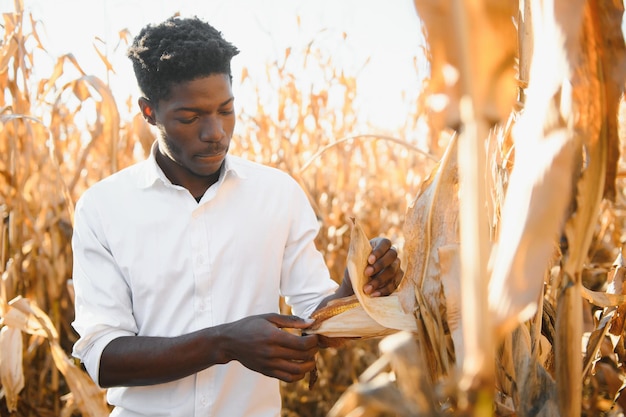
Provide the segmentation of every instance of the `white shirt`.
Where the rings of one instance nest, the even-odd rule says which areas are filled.
[[[147,160],[125,169],[97,183],[83,194],[76,206],[73,242],[75,303],[76,316],[73,325],[80,337],[74,346],[73,355],[82,361],[91,377],[98,383],[101,352],[110,341],[121,336],[174,336],[237,320],[247,316],[279,311],[279,295],[283,295],[295,315],[307,317],[324,297],[335,291],[337,284],[331,279],[323,258],[313,243],[320,227],[304,192],[296,182],[284,172],[228,155],[218,182],[209,188],[199,203],[182,187],[174,185],[167,179],[151,154]],[[256,373],[234,361],[224,365],[216,365],[196,374],[173,382],[143,387],[116,387],[108,390],[107,399],[115,408],[111,416],[180,416],[279,417],[281,403],[278,380]]]

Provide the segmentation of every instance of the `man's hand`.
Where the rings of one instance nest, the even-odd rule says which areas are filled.
[[[373,297],[390,295],[396,289],[402,279],[404,273],[401,268],[401,264],[397,250],[391,243],[390,239],[378,237],[370,240],[370,243],[373,249],[368,259],[368,264],[364,272],[370,279],[363,289],[365,293]]]
[[[229,359],[236,360],[249,369],[286,382],[294,382],[304,378],[307,373],[315,369],[315,355],[318,350],[318,336],[293,334],[281,329],[306,329],[312,322],[295,316],[275,314],[265,314],[249,317],[224,325],[223,334],[227,342],[223,346]]]

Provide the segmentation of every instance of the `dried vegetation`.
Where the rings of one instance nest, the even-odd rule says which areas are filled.
[[[300,51],[287,50],[282,62],[269,63],[262,83],[273,85],[277,100],[269,102],[259,95],[255,107],[241,112],[234,152],[291,172],[307,192],[323,226],[317,241],[335,277],[341,277],[349,249],[352,262],[360,256],[350,232],[391,237],[400,247],[406,274],[398,307],[415,317],[415,326],[382,338],[369,335],[323,351],[318,356],[318,380],[311,390],[307,381],[283,386],[284,416],[529,416],[622,415],[626,400],[620,395],[626,380],[624,333],[623,247],[626,203],[619,113],[624,83],[624,39],[620,28],[624,5],[613,2],[555,1],[502,1],[462,2],[415,0],[415,7],[425,23],[432,74],[424,94],[415,99],[414,111],[396,132],[372,132],[361,122],[353,102],[358,91],[355,77],[340,71],[312,42]],[[37,34],[37,22],[15,1],[15,12],[3,15],[4,37],[0,46],[0,157],[1,235],[0,350],[1,416],[104,416],[108,412],[101,393],[69,355],[73,343],[70,239],[74,201],[87,186],[144,156],[154,136],[140,118],[123,119],[107,83],[83,72],[74,56],[60,56],[50,74],[34,77],[35,51],[46,51]],[[302,88],[298,81],[311,73],[324,80],[321,87]],[[238,84],[255,95],[257,82],[244,71]],[[363,308],[376,319],[380,307]]]
[[[25,416],[104,416],[108,411],[101,393],[69,355],[76,336],[70,325],[73,317],[70,245],[73,205],[84,189],[103,177],[143,157],[155,136],[140,117],[124,118],[125,111],[104,81],[83,71],[79,58],[71,55],[56,57],[49,73],[41,73],[45,59],[50,59],[39,35],[41,17],[26,14],[20,1],[15,1],[15,12],[2,15],[3,37],[0,49],[0,192],[1,231],[0,354],[1,394],[0,415]],[[310,197],[323,227],[317,243],[324,252],[334,277],[342,277],[348,246],[348,215],[366,219],[368,234],[383,233],[401,243],[401,226],[406,202],[437,157],[402,139],[405,132],[415,132],[416,115],[407,115],[406,125],[393,132],[379,135],[360,121],[353,102],[357,94],[356,77],[334,67],[328,55],[312,42],[298,51],[286,51],[283,61],[268,63],[263,80],[253,79],[245,69],[237,80],[239,93],[257,97],[255,105],[239,114],[238,130],[232,152],[288,171],[300,182]],[[375,346],[367,341],[350,351],[328,350],[320,359],[319,390],[301,395],[299,385],[284,385],[285,414],[320,415],[375,357]],[[273,102],[256,92],[259,83],[274,86]],[[317,87],[302,88],[301,78],[323,78]],[[104,53],[103,64],[113,73]],[[125,31],[119,41],[125,43]]]

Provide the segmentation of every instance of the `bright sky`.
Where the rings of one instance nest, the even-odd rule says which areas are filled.
[[[359,74],[359,93],[362,109],[373,124],[385,127],[400,124],[407,111],[403,94],[412,97],[419,91],[422,79],[427,76],[427,64],[423,56],[423,38],[419,21],[412,0],[129,0],[24,0],[25,10],[33,14],[33,19],[43,22],[38,31],[47,50],[54,58],[72,52],[86,72],[105,78],[104,66],[94,50],[94,43],[106,52],[116,72],[109,80],[115,94],[125,96],[137,94],[129,60],[125,56],[126,44],[118,45],[120,30],[128,29],[132,38],[147,23],[159,22],[176,12],[186,15],[196,15],[210,22],[242,51],[233,61],[233,75],[240,74],[242,67],[263,72],[268,61],[281,60],[287,47],[292,46],[294,50],[302,50],[310,40],[330,51],[341,46],[332,56],[333,63],[351,75]],[[13,11],[12,0],[0,0],[0,11]],[[417,56],[420,70],[416,70],[414,60]],[[344,31],[347,36],[344,44],[341,35]],[[368,58],[370,62],[359,72]],[[95,40],[99,37],[104,43]]]

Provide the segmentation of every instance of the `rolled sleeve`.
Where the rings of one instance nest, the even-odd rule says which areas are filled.
[[[89,196],[85,195],[76,205],[74,231],[72,239],[73,259],[73,280],[75,295],[75,316],[72,325],[80,337],[73,346],[73,356],[81,360],[92,379],[98,384],[100,359],[104,349],[113,339],[123,336],[131,336],[137,334],[137,326],[132,313],[132,300],[129,287],[107,247],[104,230],[106,230],[98,215],[97,206],[89,201]]]

